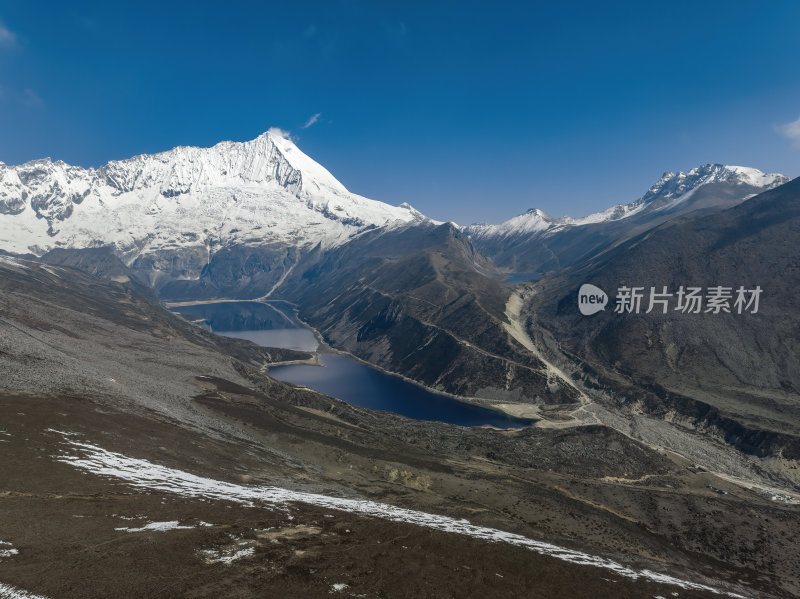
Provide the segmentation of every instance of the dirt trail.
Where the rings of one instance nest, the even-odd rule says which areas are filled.
[[[523,305],[523,298],[520,292],[516,291],[508,298],[505,313],[509,323],[502,323],[508,334],[531,352],[534,356],[544,364],[548,375],[548,380],[555,378],[567,386],[575,390],[583,404],[589,403],[590,399],[578,388],[567,374],[548,360],[536,346],[522,324],[520,318]]]

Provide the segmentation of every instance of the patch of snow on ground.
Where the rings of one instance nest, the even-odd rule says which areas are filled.
[[[0,559],[5,558],[11,557],[18,554],[18,550],[12,546],[11,542],[0,541]]]
[[[255,554],[255,548],[251,546],[242,548],[229,547],[214,549],[204,549],[199,552],[203,557],[205,562],[209,564],[220,563],[229,564],[240,559],[251,557]]]
[[[349,588],[349,585],[342,583],[335,583],[331,585],[330,593],[336,593],[341,592]]]
[[[28,592],[14,587],[8,584],[0,583],[0,599],[47,599],[46,597]]]
[[[149,531],[157,531],[162,532],[171,530],[188,529],[196,528],[193,526],[185,526],[179,525],[179,521],[156,522],[152,522],[138,528],[131,528],[125,527],[115,528],[116,531],[123,531],[131,533]]]
[[[576,565],[599,567],[634,580],[644,579],[692,590],[701,590],[743,599],[743,596],[650,570],[636,570],[609,559],[558,546],[505,531],[471,524],[466,520],[408,509],[374,501],[350,499],[296,491],[270,486],[246,486],[207,478],[105,450],[98,446],[67,439],[66,444],[72,447],[73,452],[56,456],[58,460],[94,474],[120,479],[137,488],[173,493],[192,498],[225,500],[251,506],[285,507],[288,503],[303,503],[320,507],[345,511],[357,515],[413,524],[440,531],[462,535],[490,542],[501,542],[520,547]]]

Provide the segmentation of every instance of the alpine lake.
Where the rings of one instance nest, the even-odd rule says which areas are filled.
[[[285,302],[268,303],[259,301],[226,301],[172,307],[173,311],[219,335],[249,340],[262,346],[297,350],[318,354],[318,365],[300,363],[272,366],[268,368],[268,375],[278,380],[310,388],[360,407],[393,412],[412,419],[438,421],[461,426],[491,426],[501,428],[519,428],[530,424],[532,420],[515,418],[497,410],[489,409],[434,392],[400,377],[374,368],[348,355],[337,353],[320,344],[314,332],[299,321]]]

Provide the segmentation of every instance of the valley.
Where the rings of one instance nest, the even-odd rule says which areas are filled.
[[[800,597],[800,75],[800,2],[410,2],[331,1],[0,3],[0,599],[794,599]]]
[[[800,593],[800,569],[792,544],[800,526],[797,336],[790,292],[797,282],[796,238],[797,181],[741,167],[706,165],[687,173],[668,173],[640,199],[582,219],[553,219],[533,210],[503,225],[462,226],[430,220],[407,205],[394,207],[352,194],[283,136],[269,132],[250,142],[174,150],[85,170],[45,161],[3,168],[0,242],[0,402],[3,412],[0,540],[16,550],[0,560],[0,584],[52,598],[127,595],[136,584],[146,596],[364,595],[369,596],[507,596],[511,593],[603,597],[682,596],[787,597]],[[624,283],[653,287],[664,284],[759,284],[766,290],[761,313],[748,320],[733,314],[578,314],[576,292],[588,280],[609,292]],[[388,563],[404,574],[402,586],[386,575]],[[40,521],[52,529],[45,533],[21,524]],[[51,564],[57,576],[41,577],[42,563]],[[155,564],[152,547],[171,558]]]
[[[88,596],[125,591],[134,583],[156,595],[205,588],[209,595],[223,588],[243,593],[284,590],[322,596],[336,583],[364,591],[391,593],[378,569],[382,559],[415,568],[420,555],[441,554],[446,561],[426,569],[424,584],[435,592],[453,585],[452,567],[469,574],[460,581],[501,597],[506,588],[495,581],[495,572],[509,579],[506,584],[562,592],[585,579],[595,595],[606,587],[610,596],[679,591],[682,596],[706,596],[733,577],[746,593],[778,593],[767,577],[737,566],[723,579],[719,574],[721,554],[700,537],[680,548],[665,542],[661,529],[668,524],[689,533],[692,512],[725,508],[726,534],[741,530],[737,520],[754,508],[781,530],[791,525],[791,509],[776,515],[770,501],[742,490],[722,499],[703,487],[706,480],[725,487],[710,474],[696,473],[601,426],[579,431],[501,430],[418,421],[355,407],[317,393],[283,385],[206,344],[214,338],[126,292],[119,284],[104,283],[68,268],[51,273],[32,262],[5,263],[2,280],[6,323],[15,323],[15,339],[3,344],[4,365],[12,367],[0,391],[4,414],[3,514],[20,514],[4,520],[4,535],[20,553],[0,564],[3,583],[49,596]],[[282,508],[238,505],[230,500],[174,496],[175,478],[162,482],[148,473],[144,487],[114,478],[111,470],[82,471],[64,460],[93,447],[236,485],[277,485],[297,493],[295,503]],[[421,512],[444,514],[479,525],[551,543],[617,563],[608,574],[589,557],[562,564],[561,558],[457,536],[453,532],[421,533],[418,522],[386,523],[330,505],[319,510],[303,500],[302,492],[347,498],[365,498]],[[13,371],[35,358],[50,373],[40,388],[18,395]],[[102,342],[107,351],[127,355],[125,373],[97,369],[96,354],[80,353],[85,341]],[[665,561],[671,563],[669,577],[685,570],[690,583],[621,574],[625,568],[661,572]],[[44,310],[57,312],[62,325],[80,318],[77,337],[43,325],[51,318]],[[153,545],[176,544],[170,561],[157,566],[146,558]],[[678,510],[665,522],[656,506],[644,507],[641,496],[660,497]],[[782,570],[782,535],[775,533],[768,542],[776,551],[762,567]],[[198,574],[206,562],[242,551],[245,556],[221,562],[224,574]],[[38,509],[47,512],[48,534],[42,535],[25,525]],[[123,563],[138,563],[135,581],[116,574]],[[38,566],[46,558],[60,574],[41,579]],[[733,547],[746,552],[750,530],[744,527]],[[84,309],[73,302],[85,289],[93,298]],[[166,588],[161,568],[180,574]],[[178,374],[171,377],[154,368],[153,358]],[[44,287],[50,289],[47,305],[34,299]],[[173,379],[171,394],[151,389]],[[77,566],[84,573],[79,582],[67,573]],[[159,328],[140,328],[147,321],[160,322]],[[57,370],[66,359],[72,360],[69,370]],[[176,522],[161,530],[148,524]],[[445,552],[428,543],[446,543]],[[340,555],[343,546],[355,562]]]

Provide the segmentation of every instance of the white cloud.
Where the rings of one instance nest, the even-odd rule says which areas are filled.
[[[15,45],[17,39],[17,35],[6,27],[4,23],[0,20],[0,46],[7,46],[7,47]]]
[[[269,127],[268,133],[278,136],[285,139],[291,139],[291,135],[289,131],[284,130],[278,127]]]
[[[318,122],[321,116],[321,113],[316,113],[309,118],[305,124],[301,127],[302,129],[306,129]]]
[[[777,129],[782,135],[793,141],[794,145],[800,147],[800,118],[796,119],[798,120],[778,126]]]

